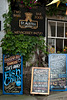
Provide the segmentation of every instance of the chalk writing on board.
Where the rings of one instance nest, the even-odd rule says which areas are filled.
[[[40,68],[40,70],[37,66],[37,68],[34,68],[33,71],[33,80],[32,84],[33,82],[32,87],[32,92],[34,92],[34,94],[37,93],[45,93],[43,94],[47,93],[48,94],[49,89],[47,88],[49,88],[48,84],[49,84],[48,80],[49,76],[49,68],[44,69],[46,68]]]
[[[66,56],[61,54],[53,54],[49,56],[49,65],[51,69],[51,88],[54,89],[65,89],[66,87]]]
[[[15,55],[17,56],[8,56],[10,57],[6,56],[4,58],[4,89],[5,93],[20,93],[21,91],[21,56],[19,55]]]

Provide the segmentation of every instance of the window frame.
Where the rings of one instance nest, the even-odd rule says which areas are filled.
[[[53,19],[47,19],[47,34],[48,32],[48,26],[49,28],[48,23],[51,22],[55,22],[56,23],[55,30],[56,28],[55,32],[55,36],[48,36],[48,33],[47,36],[47,41],[48,43],[49,39],[54,39],[55,41],[55,53],[57,53],[56,48],[56,43],[57,39],[62,39],[63,41],[63,49],[64,47],[64,40],[67,39],[67,37],[65,37],[65,25],[67,22],[67,20],[63,20]],[[57,24],[58,22],[63,23],[64,23],[64,36],[62,37],[57,37]]]

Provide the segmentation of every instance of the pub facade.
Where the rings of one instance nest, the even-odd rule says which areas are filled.
[[[48,44],[48,48],[45,50],[48,50],[49,54],[55,54],[60,53],[58,54],[65,53],[66,53],[67,47],[67,16],[57,15],[58,16],[53,15],[51,16],[47,15],[45,9],[44,5],[42,6],[36,7],[38,6],[33,7],[33,9],[26,9],[20,4],[19,4],[20,8],[18,11],[18,4],[16,5],[11,4],[12,7],[17,6],[14,8],[12,8],[13,13],[12,14],[12,18],[13,18],[11,22],[11,29],[14,34],[15,32],[15,35],[22,34],[26,35],[35,36],[35,37],[39,35],[43,36],[45,40],[46,44],[47,46]],[[16,56],[10,57],[10,59],[8,56],[3,56],[2,52],[2,48],[0,46],[0,73],[3,73],[2,56],[4,58],[3,60],[3,64],[5,60],[5,62],[4,66],[5,65],[4,69],[5,68],[4,72],[5,72],[7,77],[7,74],[8,76],[7,71],[10,70],[9,73],[11,73],[13,75],[12,73],[16,74],[16,77],[14,76],[15,78],[18,77],[19,77],[17,74],[19,73],[20,76],[20,80],[20,81],[19,81],[15,83],[14,83],[14,79],[13,80],[11,79],[13,83],[17,85],[16,86],[15,91],[20,91],[21,95],[22,93],[21,88],[24,86],[20,87],[21,86],[21,77],[23,73],[21,72],[23,71],[22,66],[21,67],[23,60],[22,62],[22,57],[18,55]],[[8,9],[9,3],[7,3],[7,0],[3,0],[1,5],[0,6],[1,10],[0,19],[0,42],[1,40],[5,35],[6,34],[4,30],[4,23],[3,25],[4,18],[2,16],[3,14],[8,12]],[[60,68],[62,73],[61,73],[58,70],[58,66],[56,71],[60,73],[60,74],[57,75],[60,77],[60,81],[61,81],[65,82],[62,84],[65,86],[61,87],[63,86],[58,86],[57,88],[59,87],[63,89],[66,89],[66,82],[65,84],[66,78],[65,80],[66,76],[65,77],[66,73],[66,63],[65,65],[66,61],[66,57],[67,55],[61,55],[59,58],[59,54],[55,59],[60,58],[59,60],[63,62],[62,66]],[[8,84],[9,86],[9,82],[7,85],[6,83],[6,79],[5,80],[5,85],[6,85],[5,87],[6,89]],[[53,61],[53,55],[50,60]],[[15,70],[16,66],[19,69]],[[52,76],[52,79],[56,77],[55,76]],[[15,64],[19,64],[17,66],[13,65]],[[10,92],[9,91],[5,89],[6,92]],[[2,5],[5,4],[4,8]],[[56,85],[56,82],[55,84],[51,83],[54,85]],[[12,64],[10,61],[13,61]],[[48,62],[49,64],[48,65],[51,63],[49,62]],[[64,69],[62,68],[63,66],[64,68]],[[58,81],[57,83],[59,83],[61,85]],[[65,59],[60,59],[63,58]],[[19,0],[17,1],[19,2]],[[1,41],[0,43],[1,45]],[[8,61],[8,57],[9,59]],[[51,67],[50,65],[49,67]],[[53,68],[52,70],[54,70]],[[45,70],[44,72],[46,72]],[[53,75],[53,73],[51,74]],[[19,79],[19,78],[16,78],[18,79]],[[18,86],[18,90],[17,88]],[[18,57],[20,58],[17,58]],[[35,71],[36,73],[36,70]],[[38,71],[39,73],[39,70]],[[15,80],[16,82],[16,79]],[[52,87],[53,89],[53,86]]]

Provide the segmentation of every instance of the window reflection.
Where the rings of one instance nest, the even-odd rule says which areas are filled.
[[[55,28],[56,30],[55,26],[56,28],[56,23],[54,22],[49,22],[48,25],[48,36],[55,36]]]
[[[56,49],[57,53],[58,51],[62,52],[63,50],[63,40],[61,39],[57,39],[56,42]]]
[[[67,39],[65,40],[64,41],[64,46],[66,46],[67,48]]]
[[[67,23],[65,23],[65,37],[67,37]]]
[[[58,21],[57,26],[57,37],[64,37],[64,23],[59,23]]]

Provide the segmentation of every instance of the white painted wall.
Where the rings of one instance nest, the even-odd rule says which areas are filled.
[[[5,35],[4,28],[4,22],[3,24],[4,18],[1,16],[5,13],[8,12],[8,4],[7,0],[0,0],[0,17],[1,25],[0,38],[0,42],[1,40],[4,36]],[[1,65],[0,69],[0,73],[4,72],[2,71],[3,67],[2,62],[2,48],[0,46],[0,65]],[[0,43],[1,45],[1,41]]]

